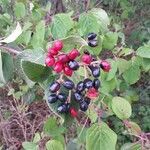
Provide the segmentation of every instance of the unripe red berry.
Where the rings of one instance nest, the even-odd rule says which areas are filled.
[[[103,70],[105,72],[109,72],[111,68],[111,66],[109,62],[105,60],[102,60],[100,64],[100,66]]]
[[[92,59],[91,55],[85,54],[84,54],[81,59],[83,63],[84,62],[86,64],[90,64],[92,60]]]
[[[63,64],[59,61],[55,63],[54,68],[53,68],[55,72],[60,73],[63,69]]]
[[[99,95],[99,94],[98,90],[92,87],[93,88],[88,89],[87,93],[87,97],[91,98],[89,99],[94,99],[98,97]]]
[[[74,71],[67,66],[65,66],[64,70],[64,74],[68,76],[72,76],[73,72]]]
[[[52,57],[46,57],[45,62],[46,66],[50,67],[54,65],[55,63],[55,59]]]
[[[48,51],[49,54],[50,52],[50,55],[57,55],[58,54],[58,50],[57,52],[54,48],[49,48]]]
[[[68,54],[68,56],[70,60],[74,60],[76,57],[80,55],[79,51],[76,49],[72,49]]]
[[[62,50],[63,46],[63,42],[60,40],[56,40],[55,42],[54,40],[53,47],[55,51],[58,51]]]
[[[77,117],[78,113],[76,109],[74,108],[70,108],[70,114],[73,118]]]
[[[58,57],[59,61],[63,63],[65,63],[69,61],[69,59],[67,55],[65,54],[60,54]]]

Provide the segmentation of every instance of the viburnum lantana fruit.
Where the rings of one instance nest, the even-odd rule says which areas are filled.
[[[109,72],[110,71],[111,67],[110,63],[108,61],[104,60],[102,60],[100,64],[100,67],[104,70],[102,71]]]
[[[69,113],[71,117],[76,118],[78,114],[78,110],[85,111],[86,111],[91,103],[91,99],[96,99],[99,95],[99,90],[101,85],[99,80],[101,69],[106,72],[109,72],[111,68],[110,64],[105,60],[99,61],[96,56],[91,55],[89,51],[88,50],[84,50],[84,52],[80,54],[79,50],[75,48],[70,50],[68,53],[63,52],[63,48],[64,44],[61,40],[56,40],[52,45],[52,47],[49,47],[48,50],[45,61],[46,66],[53,68],[53,70],[57,75],[59,78],[55,81],[51,83],[49,88],[50,94],[48,98],[48,102],[51,104],[56,103],[58,103],[57,108],[57,112],[60,113]],[[89,46],[93,47],[97,46],[98,42],[97,41],[97,34],[93,33],[88,34],[87,40],[89,45]],[[76,77],[74,72],[78,70],[81,66],[82,67],[85,75],[84,79],[80,78],[78,79],[82,79],[78,81],[77,80],[75,84],[71,78],[73,75],[75,79]]]

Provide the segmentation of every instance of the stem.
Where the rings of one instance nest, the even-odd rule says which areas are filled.
[[[22,52],[20,52],[12,48],[4,46],[0,46],[1,49],[3,49],[8,52],[14,55],[18,55]]]
[[[71,101],[71,89],[69,92],[67,103],[70,103]]]
[[[84,64],[84,72],[85,80],[88,76],[86,66]]]

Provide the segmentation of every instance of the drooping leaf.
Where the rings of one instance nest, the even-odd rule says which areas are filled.
[[[133,84],[137,82],[140,78],[140,71],[141,73],[140,68],[138,65],[131,65],[131,67],[130,67],[123,73],[123,77],[125,81],[129,84]]]
[[[32,142],[23,142],[22,145],[25,150],[38,150],[38,145]]]
[[[144,45],[146,46],[139,47],[136,52],[137,55],[144,58],[150,58],[150,46],[148,45]]]
[[[112,100],[112,109],[115,114],[118,118],[122,120],[127,119],[131,116],[132,111],[130,103],[128,101],[121,97],[114,97]]]
[[[47,142],[46,145],[46,150],[64,150],[64,148],[62,144],[60,144],[62,143],[56,140],[51,140]]]
[[[80,15],[78,24],[79,28],[79,32],[81,36],[86,35],[91,32],[98,33],[100,28],[99,23],[98,25],[97,18],[91,13],[84,13]]]
[[[13,60],[12,56],[6,53],[2,53],[0,50],[0,83],[3,84],[7,83],[13,76],[14,67],[13,64]]]
[[[73,28],[73,21],[70,16],[69,14],[58,14],[54,16],[51,29],[52,35],[54,39],[57,39],[66,37],[68,32]]]
[[[47,67],[41,66],[43,65],[38,64],[28,61],[22,61],[22,68],[26,76],[31,80],[35,82],[42,82],[47,79],[51,72],[51,69]]]
[[[0,40],[0,46],[1,44],[2,43],[10,43],[14,41],[21,35],[22,31],[21,24],[20,26],[19,22],[17,22],[17,25],[14,31],[12,31],[12,33],[7,37],[2,40]]]
[[[105,49],[112,50],[115,46],[117,44],[118,38],[118,34],[115,32],[107,32],[104,37],[103,42],[103,48]]]
[[[39,142],[41,139],[40,133],[36,132],[34,136],[33,141],[35,143]]]
[[[136,123],[131,121],[128,123],[130,127],[129,126],[128,131],[132,134],[136,135],[140,135],[141,133],[142,132],[140,126]]]
[[[36,31],[34,32],[33,37],[31,43],[34,49],[37,48],[41,48],[42,47],[43,49],[43,45],[45,34],[45,22],[44,21],[40,21],[37,25],[36,27]]]
[[[104,10],[100,8],[95,8],[90,11],[96,18],[98,23],[99,23],[101,32],[104,32],[108,30],[107,28],[110,23],[109,17],[108,16],[105,10]]]
[[[117,148],[115,148],[117,140],[117,136],[115,132],[108,127],[104,122],[99,123],[101,124],[97,124],[97,123],[92,125],[88,130],[86,136],[86,150],[114,150]]]

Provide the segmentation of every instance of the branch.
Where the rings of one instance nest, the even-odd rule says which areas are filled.
[[[18,54],[22,53],[12,48],[5,46],[0,46],[0,49],[2,49],[14,55],[20,55]]]

